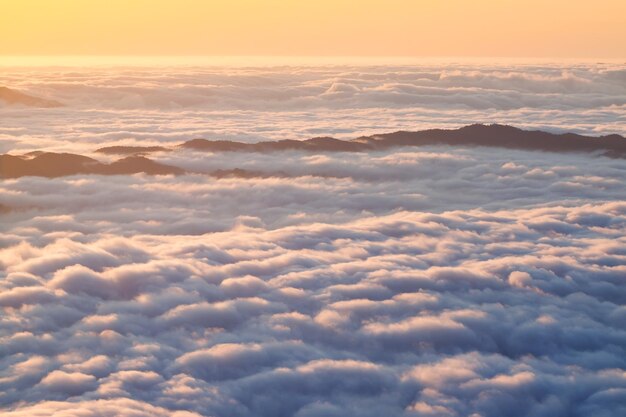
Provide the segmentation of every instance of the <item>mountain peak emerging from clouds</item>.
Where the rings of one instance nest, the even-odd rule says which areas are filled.
[[[5,87],[0,86],[0,102],[4,102],[8,105],[21,105],[31,107],[47,108],[60,107],[64,106],[60,102],[53,100],[46,99],[33,96]]]
[[[626,139],[619,135],[592,137],[570,133],[558,134],[541,131],[528,131],[505,125],[494,124],[490,125],[475,124],[456,129],[434,129],[415,132],[400,131],[393,133],[362,137],[351,140],[341,140],[329,137],[318,137],[305,140],[286,140],[249,143],[221,140],[194,139],[181,144],[176,148],[207,152],[254,152],[265,153],[285,151],[316,152],[363,152],[384,150],[396,147],[437,145],[497,147],[532,151],[596,153],[611,157],[626,158]],[[144,157],[149,153],[177,150],[158,146],[114,146],[97,149],[97,153],[124,155],[124,158],[110,164],[104,164],[94,159],[82,155],[36,151],[20,156],[4,154],[0,156],[0,177],[9,178],[25,176],[36,176],[53,177],[82,174],[94,174],[111,175],[144,173],[152,175],[167,174],[181,174],[187,171],[178,167],[164,164]],[[257,176],[252,172],[234,169],[227,172],[216,171],[215,176],[221,177],[226,175],[243,176]]]
[[[402,146],[447,145],[456,146],[478,146],[499,147],[517,149],[562,152],[584,152],[601,151],[611,156],[626,156],[626,141],[621,135],[612,135],[593,137],[570,133],[558,134],[541,131],[529,131],[506,125],[494,124],[489,125],[474,124],[456,129],[432,129],[414,132],[402,131],[386,134],[360,137],[353,140],[343,140],[327,137],[319,137],[301,141],[295,140],[286,140],[251,143],[217,140],[196,139],[183,143],[180,147],[214,152],[235,151],[266,152],[292,150],[324,152],[335,151],[353,152],[385,149]]]
[[[131,156],[121,159],[110,164],[104,164],[94,159],[85,156],[67,153],[34,152],[29,155],[22,156],[6,155],[0,155],[0,178],[15,178],[25,176],[57,177],[84,174],[117,175],[126,175],[138,173],[144,173],[152,175],[180,174],[184,172],[182,169],[162,164],[141,156]]]

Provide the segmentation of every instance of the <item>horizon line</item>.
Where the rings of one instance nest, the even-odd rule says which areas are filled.
[[[401,55],[307,55],[298,56],[292,55],[125,55],[110,55],[106,54],[92,55],[71,54],[67,55],[0,55],[0,67],[41,66],[51,66],[56,67],[84,65],[106,66],[113,65],[171,65],[175,66],[206,65],[232,65],[236,66],[259,65],[263,66],[272,65],[342,65],[359,64],[382,65],[406,65],[430,63],[472,63],[514,63],[521,64],[552,63],[597,63],[626,64],[626,58],[580,57],[469,56],[423,56]]]

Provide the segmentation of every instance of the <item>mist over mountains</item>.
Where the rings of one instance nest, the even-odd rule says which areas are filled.
[[[610,417],[626,414],[626,259],[625,66],[599,63],[496,65],[450,63],[418,66],[355,66],[238,68],[186,67],[8,68],[0,73],[0,84],[65,104],[55,109],[6,104],[0,110],[0,412],[9,417],[65,415],[92,417],[277,417],[379,416],[488,417]]]
[[[416,132],[398,132],[348,140],[322,137],[299,141],[287,140],[253,143],[194,139],[180,144],[178,148],[207,152],[252,152],[265,153],[295,151],[310,153],[383,151],[391,148],[442,145],[467,147],[476,146],[552,152],[583,152],[622,158],[626,156],[626,139],[618,135],[591,137],[574,134],[555,134],[538,131],[525,131],[510,126],[496,125],[472,125],[454,130],[431,130]],[[131,155],[108,164],[104,164],[86,156],[35,151],[22,156],[0,155],[0,177],[12,178],[30,175],[52,177],[82,174],[116,175],[142,173],[157,175],[182,174],[185,169],[153,161],[143,155],[151,153],[173,151],[177,149],[158,146],[113,146],[96,149],[96,153],[111,155]],[[227,170],[210,171],[210,166],[202,170],[217,176],[289,176],[284,172],[254,173],[237,167]]]
[[[340,140],[329,137],[320,137],[301,141],[287,140],[252,143],[245,143],[229,141],[214,141],[202,139],[196,139],[182,143],[181,147],[214,152],[236,151],[263,152],[294,150],[309,152],[360,152],[376,150],[383,150],[395,147],[408,146],[442,145],[459,146],[482,146],[543,151],[561,152],[584,151],[589,152],[600,151],[609,155],[620,156],[626,155],[626,138],[616,134],[595,138],[574,134],[556,134],[539,131],[526,131],[509,126],[499,125],[482,125],[477,124],[451,130],[437,129],[415,132],[398,132],[358,138],[351,140]]]
[[[495,123],[512,125],[524,129],[560,133],[569,132],[593,136],[615,134],[626,135],[626,75],[625,65],[617,63],[479,63],[447,62],[416,65],[389,65],[383,61],[378,65],[276,66],[239,66],[87,67],[83,68],[61,67],[4,68],[0,75],[0,85],[64,103],[62,108],[40,109],[34,117],[27,109],[9,105],[3,108],[3,123],[0,129],[0,153],[42,150],[87,155],[95,149],[107,146],[171,146],[197,137],[251,143],[289,139],[302,140],[319,136],[329,136],[342,140],[391,132],[460,127],[477,123]],[[23,116],[29,117],[29,123],[23,123]]]
[[[0,86],[0,104],[4,103],[6,105],[20,105],[30,107],[48,108],[61,107],[62,105],[59,101],[45,99],[33,96],[5,87]]]

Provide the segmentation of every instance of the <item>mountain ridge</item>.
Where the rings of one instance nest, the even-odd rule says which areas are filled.
[[[569,133],[558,134],[537,130],[524,130],[508,125],[493,124],[489,125],[475,124],[455,129],[431,129],[419,131],[399,131],[391,133],[360,137],[350,140],[342,140],[329,137],[318,137],[300,141],[296,140],[286,140],[249,143],[230,141],[213,141],[205,139],[193,139],[178,146],[189,149],[217,152],[234,151],[267,152],[285,150],[294,150],[328,152],[355,152],[373,150],[385,150],[393,147],[408,146],[443,145],[484,146],[528,150],[537,150],[559,152],[584,151],[604,151],[626,155],[626,138],[616,134],[595,137]]]
[[[45,108],[63,107],[63,104],[55,100],[46,99],[26,94],[19,91],[2,86],[0,86],[0,102],[3,102],[9,105],[22,105],[30,107]]]
[[[55,177],[80,174],[123,175],[142,173],[150,175],[177,175],[191,172],[178,167],[161,163],[148,158],[144,154],[181,149],[211,152],[270,152],[293,151],[316,152],[360,152],[384,150],[396,147],[437,145],[460,146],[484,146],[523,150],[551,152],[579,152],[596,153],[615,158],[626,158],[626,138],[616,134],[593,137],[570,133],[557,134],[537,130],[529,131],[510,126],[494,124],[488,125],[475,124],[456,129],[432,129],[414,132],[403,131],[369,136],[363,136],[350,140],[342,140],[330,137],[317,137],[305,140],[287,140],[251,143],[221,140],[194,139],[171,148],[159,146],[113,146],[96,149],[96,153],[125,155],[125,157],[108,164],[89,157],[75,154],[33,151],[21,156],[8,154],[0,155],[0,178],[14,178],[25,176]],[[286,174],[248,171],[238,168],[223,170],[216,170],[203,173],[219,178],[229,177],[252,178]]]
[[[35,153],[33,158],[5,154],[0,156],[0,178],[16,178],[24,176],[35,176],[52,178],[66,176],[84,174],[115,175],[127,175],[139,173],[145,173],[149,175],[173,175],[185,173],[183,169],[160,163],[141,156],[130,156],[108,164],[102,163],[95,159],[80,155],[68,153],[60,153],[45,152],[41,153]]]

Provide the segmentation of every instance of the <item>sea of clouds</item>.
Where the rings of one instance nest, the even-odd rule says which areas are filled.
[[[0,152],[39,148],[80,153],[104,143],[131,145],[181,142],[196,137],[248,141],[301,138],[326,135],[342,138],[401,130],[418,130],[426,128],[458,127],[477,122],[511,124],[518,127],[599,135],[613,133],[626,135],[626,63],[514,64],[476,64],[446,63],[415,65],[386,65],[382,62],[377,65],[277,66],[249,66],[65,67],[0,67],[0,84],[30,94],[60,101],[66,107],[33,112],[15,108],[0,107],[3,117],[0,133]]]
[[[50,179],[29,176],[0,182],[0,409],[2,416],[175,417],[222,416],[411,416],[468,417],[537,416],[612,417],[626,414],[626,162],[600,156],[520,151],[493,148],[432,146],[365,153],[207,153],[185,150],[153,155],[156,160],[198,172],[179,176],[75,176]],[[59,109],[2,108],[2,152],[45,149],[87,154],[106,144],[163,144],[199,137],[248,141],[328,135],[347,137],[404,129],[456,126],[472,122],[504,122],[520,126],[589,133],[624,133],[626,70],[606,64],[490,67],[460,65],[441,67],[171,68],[13,68],[0,71],[0,84],[67,104]],[[215,178],[201,173],[236,167],[269,175],[256,178]]]

